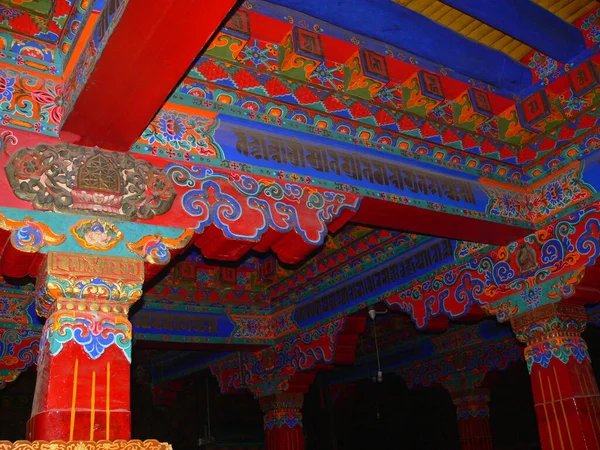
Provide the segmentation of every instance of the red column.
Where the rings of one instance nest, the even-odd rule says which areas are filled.
[[[299,393],[278,393],[260,399],[260,404],[264,414],[265,444],[265,450],[304,450],[304,437],[301,411],[303,404],[303,394]]]
[[[465,392],[451,393],[453,402],[457,408],[457,420],[461,445],[461,450],[493,450],[492,437],[489,418],[489,392],[485,389],[475,389]]]
[[[103,440],[130,439],[130,389],[131,325],[127,317],[130,304],[140,297],[143,277],[143,262],[127,258],[105,257],[51,253],[47,258],[45,274],[38,279],[38,312],[48,318],[43,329],[32,415],[27,426],[28,440]]]
[[[531,378],[534,402],[542,448],[546,450],[595,450],[600,449],[600,396],[585,342],[581,337],[581,333],[585,328],[587,316],[582,306],[556,303],[543,306],[512,319],[512,324],[518,339],[526,344],[525,357]]]

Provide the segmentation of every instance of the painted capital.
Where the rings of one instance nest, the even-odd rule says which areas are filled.
[[[476,388],[468,391],[452,392],[451,395],[452,400],[457,409],[457,420],[474,418],[479,417],[489,417],[489,405],[490,399],[489,390],[482,388]]]
[[[88,255],[69,253],[49,252],[40,274],[36,288],[36,310],[40,316],[47,317],[42,336],[41,349],[46,349],[51,357],[58,355],[71,342],[78,344],[93,361],[99,359],[109,347],[117,347],[129,362],[131,361],[132,329],[128,317],[129,306],[141,297],[144,277],[144,266],[141,260],[129,258]]]
[[[264,426],[265,430],[269,430],[286,427],[293,428],[297,426],[302,426],[302,416],[301,411],[303,404],[303,394],[299,393],[279,393],[269,396],[260,398],[260,406],[265,416],[264,421]]]
[[[47,317],[54,311],[73,311],[93,313],[101,312],[108,314],[127,315],[130,305],[136,302],[142,296],[142,286],[144,279],[144,266],[143,261],[131,258],[102,256],[55,252],[49,252],[38,278],[36,289],[36,309],[39,315]]]
[[[580,337],[585,328],[587,321],[587,315],[585,309],[579,305],[560,303],[552,303],[540,307],[511,319],[511,323],[516,336],[519,341],[527,344],[525,351],[525,357],[530,373],[533,364],[539,364],[546,369],[553,358],[557,358],[565,364],[572,355],[580,363],[589,357],[585,341]]]

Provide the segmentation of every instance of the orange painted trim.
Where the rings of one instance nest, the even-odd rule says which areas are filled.
[[[67,66],[63,68],[63,81],[67,81],[66,80],[74,69],[91,37],[96,24],[99,18],[100,13],[96,11],[93,11],[90,16],[84,29],[79,37],[75,47],[67,63]]]

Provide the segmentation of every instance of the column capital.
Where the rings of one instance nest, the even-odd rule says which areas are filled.
[[[527,344],[524,354],[528,369],[531,374],[533,366],[537,364],[544,368],[548,367],[554,357],[566,364],[572,355],[580,363],[589,357],[585,341],[580,337],[585,328],[587,321],[587,315],[585,310],[581,305],[567,304],[559,302],[541,306],[535,309],[511,319],[511,323],[517,339],[521,342]]]
[[[559,302],[541,306],[518,316],[511,318],[511,324],[518,340],[523,343],[530,345],[545,341],[554,338],[568,338],[579,337],[584,330],[587,322],[587,315],[583,306]]]
[[[127,316],[130,305],[136,302],[142,296],[142,285],[144,281],[144,261],[133,258],[57,252],[49,252],[38,277],[36,288],[36,311],[40,316],[47,317],[57,310],[112,314]]]
[[[467,391],[451,392],[451,396],[453,403],[457,408],[457,420],[478,417],[489,417],[489,410],[490,394],[488,389],[482,388],[475,388]]]
[[[259,402],[263,413],[272,412],[299,411],[302,409],[303,405],[304,394],[300,393],[282,392],[259,398]]]
[[[264,413],[264,426],[265,430],[280,429],[287,426],[291,429],[298,426],[302,428],[302,415],[301,411],[303,404],[304,395],[301,393],[279,393],[260,398],[259,400],[261,408]]]

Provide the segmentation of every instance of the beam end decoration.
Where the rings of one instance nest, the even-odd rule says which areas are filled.
[[[222,231],[227,238],[257,242],[269,228],[282,233],[295,231],[306,243],[317,246],[322,244],[328,231],[327,225],[339,217],[343,212],[356,212],[360,204],[360,197],[353,195],[321,190],[314,187],[282,182],[274,179],[258,179],[242,174],[232,172],[227,175],[199,166],[187,167],[173,163],[164,169],[176,185],[187,189],[181,200],[183,209],[191,216],[198,219],[195,231],[201,234],[212,224]]]
[[[171,183],[166,175],[146,161],[133,158],[130,154],[104,151],[97,148],[89,148],[67,144],[41,145],[34,148],[22,148],[13,154],[5,169],[11,187],[16,197],[32,204],[35,209],[65,213],[82,213],[117,217],[123,220],[149,219],[169,211],[176,195]]]
[[[9,219],[0,212],[0,229],[11,232],[11,243],[16,249],[26,253],[33,253],[37,252],[43,247],[47,245],[56,246],[62,244],[67,237],[63,234],[58,234],[54,232],[46,225],[29,218],[19,221]]]
[[[158,234],[145,236],[136,242],[128,242],[126,245],[131,252],[143,258],[147,263],[158,265],[165,265],[169,263],[171,259],[171,250],[179,250],[187,246],[194,235],[194,230],[185,230],[178,238],[165,238]]]

